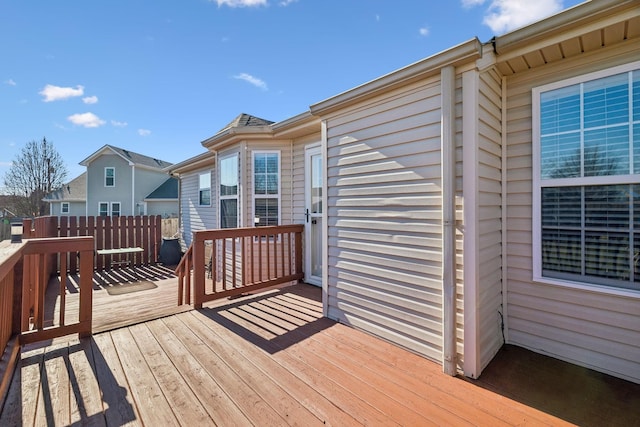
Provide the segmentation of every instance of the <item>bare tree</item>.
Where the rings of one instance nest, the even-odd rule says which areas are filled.
[[[44,196],[54,189],[61,187],[67,176],[67,170],[62,158],[50,142],[44,138],[40,141],[30,141],[15,158],[9,170],[4,177],[4,184],[8,192],[15,197],[15,204],[18,216],[40,216],[47,213],[47,205],[43,200]]]

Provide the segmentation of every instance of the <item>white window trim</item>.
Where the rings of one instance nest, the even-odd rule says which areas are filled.
[[[240,152],[232,152],[218,157],[217,190],[217,199],[218,203],[217,210],[218,213],[217,218],[218,228],[221,228],[221,217],[222,213],[221,202],[223,200],[236,200],[237,214],[236,221],[236,227],[242,227],[242,214],[240,204],[241,183],[242,177],[242,169],[240,163]],[[237,190],[237,194],[231,196],[227,195],[223,196],[219,189],[222,184],[221,169],[220,165],[225,160],[232,157],[235,157],[238,163]]]
[[[212,187],[211,170],[203,172],[198,173],[197,177],[198,181],[198,206],[201,207],[211,207],[212,205]],[[209,204],[201,204],[201,199],[200,194],[202,190],[207,189],[208,187],[209,193]],[[200,187],[201,179],[203,175],[208,175],[209,181],[209,186],[207,187]]]
[[[109,216],[112,217],[113,217],[113,206],[114,204],[118,204],[119,206],[119,212],[118,217],[123,216],[122,211],[122,203],[118,201],[114,201],[116,202],[110,202],[109,209]]]
[[[586,74],[532,88],[532,239],[533,281],[546,284],[602,294],[635,298],[640,298],[640,291],[636,290],[547,277],[542,275],[542,254],[541,240],[542,236],[541,215],[541,190],[543,186],[541,177],[540,134],[540,97],[541,93],[613,75],[632,71],[640,68],[640,60],[625,64]],[[569,181],[573,185],[585,186],[592,185],[621,184],[640,184],[640,174],[633,175],[584,177],[579,178],[545,179],[544,187],[566,186]]]
[[[278,205],[278,225],[281,225],[282,220],[281,213],[281,185],[282,179],[281,160],[282,156],[280,150],[256,150],[252,152],[251,164],[252,194],[252,208],[251,212],[252,216],[253,227],[255,227],[255,199],[277,199]],[[278,195],[266,194],[255,195],[255,157],[260,154],[278,154]]]
[[[115,187],[116,183],[116,173],[115,167],[105,167],[104,170],[104,179],[103,184],[104,182],[104,187],[107,188]],[[108,178],[107,174],[107,170],[113,170],[113,185],[107,185],[107,178]]]
[[[102,202],[98,202],[98,216],[102,216],[101,213],[101,205],[105,204],[107,207],[107,215],[105,216],[111,216],[110,213],[110,204],[109,202],[101,201]]]
[[[68,202],[61,202],[60,211],[61,215],[69,215],[70,213],[70,203]],[[65,205],[66,207],[66,213],[65,210]]]

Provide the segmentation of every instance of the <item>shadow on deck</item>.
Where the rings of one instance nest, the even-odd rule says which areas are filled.
[[[15,373],[4,409],[0,415],[0,425],[35,425],[46,420],[49,425],[91,424],[102,425],[379,425],[540,425],[624,426],[637,425],[640,418],[640,386],[511,346],[504,347],[478,381],[447,377],[437,364],[354,329],[322,317],[321,289],[307,285],[295,285],[208,304],[203,308],[109,330],[86,339],[73,338],[23,347],[20,367]],[[164,287],[159,283],[157,288],[127,294],[144,301],[144,295]],[[106,300],[117,298],[99,289]],[[132,309],[126,298],[122,304]]]

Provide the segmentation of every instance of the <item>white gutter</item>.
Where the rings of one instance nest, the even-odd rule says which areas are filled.
[[[457,373],[456,360],[457,355],[456,341],[456,271],[455,210],[456,206],[455,193],[456,177],[455,140],[455,67],[451,65],[441,68],[441,156],[443,221],[442,225],[443,269],[443,372],[454,377]]]
[[[463,184],[464,206],[464,241],[463,245],[464,263],[464,375],[473,378],[477,378],[480,371],[479,303],[478,286],[479,281],[478,260],[479,250],[478,231],[478,141],[479,125],[478,121],[479,89],[479,78],[477,68],[463,73],[462,78],[462,97],[463,101],[462,116],[463,138]]]
[[[502,248],[501,254],[502,258],[502,297],[501,326],[505,343],[509,342],[508,335],[508,314],[507,316],[508,300],[507,296],[508,288],[508,277],[507,270],[508,264],[507,260],[508,256],[507,246],[508,242],[507,237],[507,219],[508,221],[507,210],[508,206],[507,201],[508,196],[507,185],[507,90],[507,78],[503,76],[501,88],[501,104],[502,108],[501,115],[501,143],[502,147],[501,156],[501,196],[502,204],[501,208],[502,218],[502,228],[501,232],[502,236],[502,240],[501,244]]]
[[[132,183],[131,190],[132,188],[131,201],[131,209],[132,215],[135,215],[135,167],[137,167],[133,164],[131,164],[132,170]],[[122,211],[122,206],[121,208],[121,213]]]

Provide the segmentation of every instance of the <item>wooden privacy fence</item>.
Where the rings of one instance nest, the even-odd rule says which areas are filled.
[[[302,268],[302,239],[303,225],[276,226],[197,231],[194,235],[192,244],[176,269],[179,283],[179,304],[190,303],[192,294],[195,308],[201,308],[204,302],[241,294],[245,292],[303,279],[304,275]],[[193,268],[193,291],[191,274]]]
[[[95,238],[95,250],[139,247],[144,250],[140,253],[131,255],[131,260],[134,265],[141,265],[154,264],[158,262],[158,255],[162,238],[162,216],[155,216],[85,217],[50,216],[34,218],[34,220],[23,220],[25,238],[42,237],[60,237],[91,236]],[[120,262],[125,260],[126,255],[107,255],[96,257],[95,264],[96,269],[101,270],[111,266],[113,261]],[[66,255],[68,271],[74,274],[77,270],[78,266],[76,257]]]

